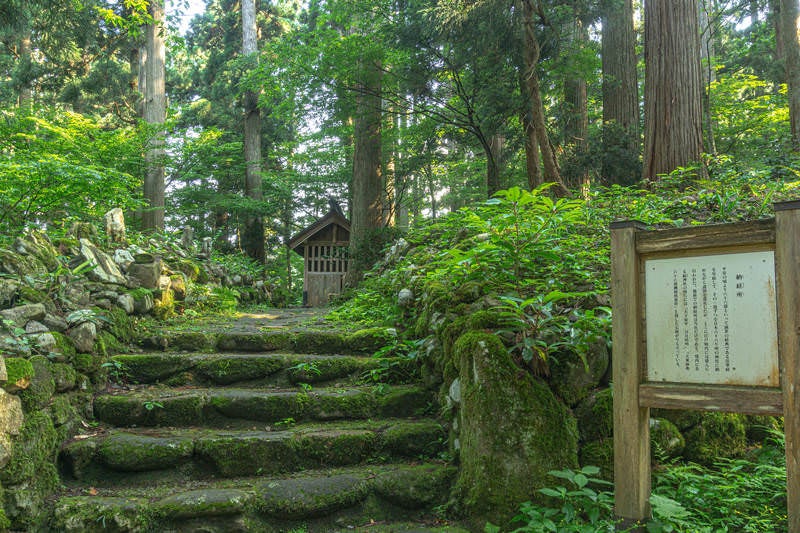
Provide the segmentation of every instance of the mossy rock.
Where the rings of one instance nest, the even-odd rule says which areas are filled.
[[[419,457],[423,456],[432,457],[441,451],[447,435],[443,427],[433,420],[424,422],[399,422],[387,428],[381,435],[382,448],[393,456]]]
[[[293,348],[294,340],[294,334],[282,331],[262,333],[255,334],[249,333],[226,332],[218,334],[217,339],[216,349],[220,351],[264,351],[287,350]]]
[[[559,397],[570,407],[574,406],[588,396],[590,392],[600,385],[608,369],[610,361],[610,356],[605,343],[595,343],[586,354],[582,356],[572,351],[562,351],[553,355],[549,359],[551,375],[549,382]]]
[[[217,340],[216,335],[212,333],[200,332],[179,332],[171,336],[168,341],[170,347],[180,350],[191,351],[210,351],[215,347]]]
[[[312,467],[325,466],[342,466],[358,464],[373,454],[377,448],[378,438],[374,432],[369,430],[341,430],[333,432],[309,432],[298,435],[292,442],[292,447],[308,466]]]
[[[10,392],[14,392],[28,387],[34,375],[34,369],[32,364],[28,359],[13,357],[9,357],[4,359],[7,376],[7,380],[4,385],[4,389]]]
[[[460,470],[454,493],[458,509],[477,520],[488,520],[503,526],[508,525],[520,502],[536,498],[538,489],[550,485],[549,471],[578,467],[578,430],[574,417],[545,384],[522,371],[513,361],[501,341],[493,334],[472,331],[461,335],[453,349],[461,382],[461,401],[459,409]]]
[[[448,498],[451,486],[457,472],[457,468],[444,468],[437,465],[419,465],[400,468],[380,473],[373,482],[376,492],[380,497],[393,504],[408,509],[428,509],[444,503]]]
[[[103,360],[110,356],[127,351],[127,348],[111,333],[107,331],[98,332],[92,352],[99,355]]]
[[[217,438],[200,440],[196,445],[196,453],[204,461],[211,466],[218,475],[226,477],[251,474],[255,472],[262,474],[272,474],[293,471],[298,465],[299,460],[295,451],[288,440],[261,432],[254,432],[249,436],[226,436],[223,431]]]
[[[23,482],[5,487],[4,494],[6,516],[11,520],[11,531],[50,531],[48,523],[52,504],[49,498],[59,488],[59,475],[53,462],[42,462],[38,467],[34,476],[28,478]]]
[[[15,252],[6,249],[0,248],[0,272],[13,275],[19,278],[23,279],[27,276],[36,277],[43,277],[47,275],[48,271],[44,264],[36,258],[32,256],[24,256]]]
[[[55,352],[61,354],[67,360],[69,360],[75,356],[76,350],[74,343],[70,338],[62,333],[56,332],[51,332],[56,342]]]
[[[11,461],[0,471],[0,481],[4,486],[19,485],[36,477],[45,470],[46,465],[54,465],[58,446],[57,434],[51,417],[44,411],[27,412],[19,436],[13,441]]]
[[[163,381],[192,367],[192,361],[184,355],[163,353],[129,355],[123,354],[114,356],[112,360],[117,364],[121,365],[122,369],[127,376],[129,380],[140,383],[152,383]]]
[[[93,379],[99,374],[102,367],[102,358],[88,353],[77,353],[71,358],[71,362],[78,373],[86,374]]]
[[[745,452],[747,443],[744,420],[744,415],[732,413],[721,413],[711,412],[702,414],[702,421],[692,429],[684,433],[686,445],[685,446],[684,457],[688,460],[704,465],[711,466],[718,459],[724,457],[736,457],[741,455]]]
[[[24,303],[35,304],[43,304],[48,313],[57,313],[57,307],[50,296],[45,292],[29,286],[21,286],[18,292],[19,297]]]
[[[335,358],[321,358],[308,361],[301,360],[296,364],[287,368],[287,377],[291,383],[318,383],[348,376],[374,367],[369,364],[374,360],[361,358],[347,357]],[[291,364],[295,360],[289,359],[286,364]]]
[[[430,391],[416,387],[392,387],[387,390],[377,389],[378,402],[380,414],[385,417],[395,417],[400,418],[417,416],[429,413],[434,405],[434,399],[433,395]]]
[[[55,508],[55,517],[53,526],[55,530],[67,533],[84,533],[122,532],[139,533],[151,530],[148,518],[152,513],[147,512],[149,509],[147,500],[143,498],[134,498],[87,496],[60,498]]]
[[[574,412],[577,419],[580,436],[582,442],[594,441],[611,437],[613,429],[613,396],[612,387],[595,390],[575,408]]]
[[[294,348],[298,353],[319,354],[339,354],[351,351],[349,343],[344,334],[339,332],[323,331],[299,331],[294,336]]]
[[[136,334],[136,330],[134,322],[124,310],[118,307],[105,310],[99,312],[99,315],[105,319],[102,325],[103,329],[109,332],[121,343],[126,344],[134,341]]]
[[[748,442],[756,444],[760,444],[775,438],[777,434],[781,438],[784,430],[782,417],[764,416],[759,416],[751,415],[745,417],[745,429]]]
[[[674,424],[665,419],[655,418],[651,418],[649,423],[650,429],[651,451],[652,457],[658,460],[663,459],[671,459],[679,457],[683,452],[686,444],[683,436]]]
[[[198,281],[202,269],[199,265],[191,261],[192,260],[178,258],[176,259],[170,260],[170,265],[173,269],[178,271],[185,275],[187,279],[193,282]]]
[[[475,281],[469,281],[459,285],[454,292],[454,300],[459,303],[473,303],[482,297],[485,292],[485,288],[483,284]]]
[[[662,418],[668,420],[674,424],[681,432],[685,432],[701,423],[704,417],[703,411],[685,410],[659,409],[651,409],[651,417],[656,418]]]
[[[100,459],[113,470],[127,472],[142,472],[163,469],[173,467],[189,460],[194,452],[194,442],[190,439],[145,436],[119,432],[108,436],[99,447],[97,453]]]
[[[613,438],[606,438],[585,443],[580,447],[579,457],[581,467],[590,466],[595,466],[600,468],[599,478],[610,481],[614,480],[614,449]]]
[[[234,489],[214,489],[208,488],[178,493],[158,501],[153,507],[155,512],[172,520],[179,519],[186,519],[202,517],[214,517],[236,515],[242,513],[252,497],[245,491]]]
[[[351,507],[366,499],[370,488],[365,480],[357,476],[346,474],[321,477],[277,480],[260,485],[257,489],[254,504],[259,513],[272,517],[297,520],[308,519],[326,515],[334,511]]]
[[[391,328],[377,327],[360,330],[352,333],[345,337],[344,341],[349,351],[357,353],[372,354],[385,347],[391,345],[397,341],[397,331]]]
[[[282,370],[284,362],[282,358],[249,357],[227,358],[214,357],[202,360],[194,367],[197,374],[215,383],[222,385],[264,378]]]
[[[56,391],[62,393],[72,390],[77,387],[78,377],[76,370],[71,365],[63,363],[53,363],[50,368],[54,380]]]
[[[49,404],[56,391],[56,386],[53,374],[51,371],[52,364],[43,356],[34,356],[29,359],[34,371],[34,374],[30,381],[30,385],[19,393],[23,408],[26,413],[43,409]]]
[[[176,313],[175,308],[175,300],[173,292],[169,289],[160,291],[154,300],[153,314],[160,320],[165,320],[174,317]]]

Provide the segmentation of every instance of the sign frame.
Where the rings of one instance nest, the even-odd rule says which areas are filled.
[[[611,289],[613,301],[612,330],[613,351],[612,366],[614,389],[614,455],[615,511],[625,528],[650,518],[651,475],[649,421],[651,408],[680,409],[733,412],[784,417],[787,471],[787,493],[789,533],[800,533],[800,381],[800,201],[774,203],[775,219],[650,231],[639,221],[620,221],[611,224]],[[645,286],[645,264],[647,260],[665,258],[689,258],[761,251],[774,251],[779,387],[694,383],[648,382],[647,357]]]

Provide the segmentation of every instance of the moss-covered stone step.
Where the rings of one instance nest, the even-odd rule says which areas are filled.
[[[275,431],[243,430],[170,429],[126,431],[116,430],[92,437],[75,439],[63,446],[60,457],[63,473],[69,478],[91,483],[97,486],[156,482],[159,472],[169,480],[278,474],[310,469],[337,467],[402,458],[433,457],[442,451],[446,435],[440,424],[433,420],[393,420],[328,423],[298,426]]]
[[[131,383],[164,383],[175,386],[188,385],[229,385],[233,384],[290,386],[302,383],[318,384],[344,380],[351,382],[365,381],[392,383],[406,383],[418,379],[418,369],[415,361],[408,358],[387,358],[279,353],[256,354],[228,353],[202,354],[193,353],[187,354],[164,352],[119,355],[112,358],[116,374]]]
[[[144,426],[168,426],[177,427],[206,425],[210,427],[241,427],[243,421],[256,422],[269,425],[284,424],[313,420],[362,419],[378,417],[408,417],[420,415],[430,410],[434,399],[430,391],[414,386],[382,386],[339,388],[322,388],[309,391],[283,390],[268,391],[235,388],[213,389],[172,389],[155,387],[118,394],[99,395],[94,402],[94,414],[98,420],[121,427]]]
[[[372,354],[396,341],[397,334],[393,328],[375,327],[352,332],[325,330],[273,330],[261,331],[250,329],[239,331],[234,330],[202,331],[163,331],[154,335],[146,335],[139,339],[139,344],[147,348],[198,351],[240,351],[253,352],[290,351],[300,353],[323,354]]]
[[[412,465],[385,465],[301,475],[288,478],[252,478],[186,486],[166,486],[141,490],[113,491],[94,488],[86,489],[83,495],[64,496],[55,505],[53,530],[68,532],[120,531],[125,532],[164,531],[200,531],[211,532],[256,531],[268,533],[294,530],[314,532],[373,531],[373,527],[383,527],[382,531],[463,531],[454,527],[443,529],[428,528],[420,521],[430,517],[431,509],[446,502],[455,473],[455,468],[433,463]],[[403,521],[396,530],[389,525],[390,521]]]

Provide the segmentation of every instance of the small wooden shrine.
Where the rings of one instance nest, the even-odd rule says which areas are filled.
[[[294,236],[288,243],[289,247],[304,258],[304,276],[303,305],[312,306],[326,306],[331,297],[341,293],[345,276],[348,270],[348,252],[350,237],[350,223],[336,203],[331,201],[331,211],[326,215]]]

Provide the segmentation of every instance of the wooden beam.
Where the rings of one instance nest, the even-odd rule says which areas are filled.
[[[783,393],[785,445],[787,476],[788,532],[793,533],[800,533],[800,293],[800,205],[796,202],[775,205],[776,219],[776,274],[778,319],[779,355],[781,363],[781,378]]]
[[[613,307],[612,324],[612,336],[614,351],[612,366],[613,378],[615,511],[625,524],[631,524],[648,519],[650,515],[649,499],[651,487],[649,422],[649,408],[640,405],[639,388],[642,378],[642,326],[639,318],[641,294],[640,287],[639,257],[636,250],[637,237],[643,226],[635,221],[611,224],[611,286]]]
[[[735,247],[740,253],[748,244],[756,247],[772,245],[775,241],[775,221],[771,219],[730,224],[701,226],[650,231],[641,233],[637,241],[637,253],[642,254],[647,254],[676,251],[686,252],[691,251],[731,248]]]
[[[756,415],[783,416],[783,397],[780,389],[755,388],[751,387],[697,385],[669,383],[646,383],[639,386],[639,399],[641,407],[673,409],[685,409],[709,411],[734,412]]]

